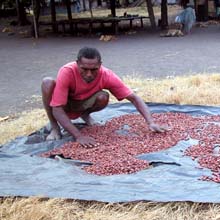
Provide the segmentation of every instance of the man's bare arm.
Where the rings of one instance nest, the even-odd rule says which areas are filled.
[[[53,107],[52,110],[53,115],[55,118],[63,128],[69,132],[73,137],[75,137],[77,142],[78,142],[85,147],[91,147],[95,146],[95,141],[93,138],[86,136],[82,135],[82,133],[74,126],[64,110],[62,106],[57,106],[59,107]]]
[[[133,93],[127,97],[125,98],[128,100],[132,103],[141,114],[143,116],[149,127],[152,131],[161,132],[163,132],[167,130],[168,129],[163,126],[160,126],[154,123],[153,118],[152,119],[150,111],[148,107],[140,97]]]

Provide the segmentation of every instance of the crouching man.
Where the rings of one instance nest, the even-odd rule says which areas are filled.
[[[56,140],[61,138],[61,136],[59,124],[73,136],[79,144],[85,147],[91,147],[96,146],[96,142],[93,138],[83,135],[74,125],[70,120],[80,117],[84,120],[86,124],[91,126],[95,124],[95,122],[90,114],[102,110],[108,105],[109,99],[109,93],[102,90],[104,89],[110,91],[119,101],[125,99],[129,100],[133,104],[143,117],[146,122],[146,130],[148,126],[151,131],[162,132],[167,129],[154,123],[147,105],[146,105],[142,99],[138,96],[128,87],[124,84],[118,76],[109,69],[105,68],[102,64],[101,59],[101,55],[97,49],[84,47],[78,52],[77,61],[69,63],[63,66],[59,71],[56,80],[48,77],[44,78],[41,86],[43,103],[51,125],[51,131],[46,140]]]

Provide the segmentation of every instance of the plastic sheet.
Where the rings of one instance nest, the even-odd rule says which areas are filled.
[[[153,168],[128,175],[98,176],[92,175],[87,173],[80,168],[83,164],[62,160],[59,161],[47,158],[41,158],[36,155],[58,147],[68,140],[73,139],[68,136],[59,141],[44,141],[45,133],[45,129],[42,129],[27,137],[20,137],[5,145],[0,148],[0,196],[33,196],[38,195],[48,197],[70,198],[84,200],[92,200],[108,202],[125,202],[142,200],[159,202],[178,201],[209,202],[216,203],[220,203],[220,184],[212,182],[202,181],[198,179],[203,175],[211,175],[211,171],[207,169],[198,169],[198,164],[189,157],[183,156],[183,151],[191,145],[196,143],[197,140],[180,141],[176,146],[163,151],[138,156],[138,158],[145,159],[152,163]],[[220,107],[200,106],[158,104],[148,103],[152,112],[181,112],[197,116],[208,115],[217,115],[220,111]],[[129,113],[133,113],[137,110],[129,103],[109,105],[104,111],[92,114],[96,120],[102,123],[114,117]]]

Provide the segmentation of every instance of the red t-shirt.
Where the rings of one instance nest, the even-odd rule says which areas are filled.
[[[89,83],[85,82],[79,73],[78,68],[76,62],[72,62],[65,65],[59,70],[56,81],[56,85],[54,90],[50,104],[53,107],[66,105],[69,97],[75,100],[84,100],[88,98],[97,92],[106,89],[110,91],[119,101],[125,98],[132,93],[132,90],[125,85],[122,81],[115,73],[108,69],[103,66],[100,67],[99,71],[95,80]],[[74,119],[81,115],[77,113],[72,113],[68,114],[70,118]]]

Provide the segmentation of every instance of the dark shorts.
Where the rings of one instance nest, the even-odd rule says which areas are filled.
[[[66,106],[65,107],[65,111],[68,112],[84,112],[89,109],[93,107],[95,103],[97,96],[102,95],[108,95],[108,93],[104,91],[100,91],[94,94],[90,97],[88,99],[82,100],[68,100],[68,102]]]

